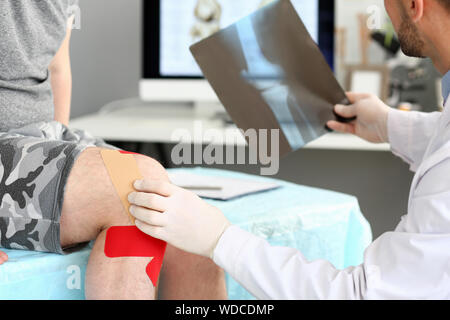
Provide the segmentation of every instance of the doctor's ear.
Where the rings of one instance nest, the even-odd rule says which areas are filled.
[[[422,18],[424,14],[424,1],[427,1],[425,0],[403,0],[402,2],[406,5],[405,8],[408,15],[414,23],[415,23],[419,22]]]

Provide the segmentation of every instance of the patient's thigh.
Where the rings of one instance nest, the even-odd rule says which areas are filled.
[[[131,224],[127,214],[115,190],[101,156],[101,149],[97,148],[88,148],[78,158],[71,172],[66,186],[61,219],[61,242],[62,246],[66,246],[88,241],[94,240],[100,232],[112,226],[122,226]],[[141,155],[135,155],[136,161],[141,172],[144,177],[150,179],[167,180],[167,175],[165,171],[159,163],[152,159]]]

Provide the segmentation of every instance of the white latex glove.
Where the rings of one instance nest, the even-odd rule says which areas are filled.
[[[0,265],[7,261],[8,260],[8,256],[4,252],[0,251]]]
[[[191,192],[164,181],[146,180],[139,180],[134,183],[134,187],[139,191],[131,193],[128,198],[131,203],[130,212],[136,219],[136,226],[143,232],[151,236],[162,240],[182,250],[207,257],[212,258],[214,250],[220,238],[230,223],[220,210],[210,205]]]
[[[351,118],[357,116],[356,120],[350,123],[343,123],[336,121],[331,121],[327,123],[328,127],[333,130],[344,133],[350,133],[360,137],[361,138],[373,143],[383,143],[388,142],[388,133],[387,124],[390,107],[385,104],[377,97],[375,95],[367,94],[347,93],[347,95],[352,104],[348,106],[339,105],[335,106],[335,112],[339,115],[345,118]]]

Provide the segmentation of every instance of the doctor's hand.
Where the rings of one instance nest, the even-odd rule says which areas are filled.
[[[134,188],[139,191],[131,193],[128,198],[131,203],[130,212],[136,219],[136,226],[143,232],[151,236],[162,240],[182,250],[207,257],[212,258],[214,250],[221,236],[230,224],[221,211],[202,200],[195,194],[167,182],[151,180],[139,180],[134,183]]]
[[[7,261],[8,260],[8,256],[4,252],[0,251],[0,265]]]
[[[388,115],[390,107],[385,104],[377,97],[375,95],[367,94],[347,93],[347,95],[352,104],[348,106],[338,105],[335,106],[335,112],[342,117],[347,118],[358,117],[350,123],[343,123],[336,121],[329,121],[327,124],[329,128],[338,132],[353,134],[372,143],[383,143],[388,142],[388,131],[387,127]]]

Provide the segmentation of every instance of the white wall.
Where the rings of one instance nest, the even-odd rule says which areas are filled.
[[[74,30],[72,34],[71,55],[73,74],[73,95],[72,118],[97,111],[104,105],[112,101],[124,98],[138,96],[138,84],[141,72],[141,36],[140,32],[141,16],[141,0],[80,0],[81,14],[81,30]]]

